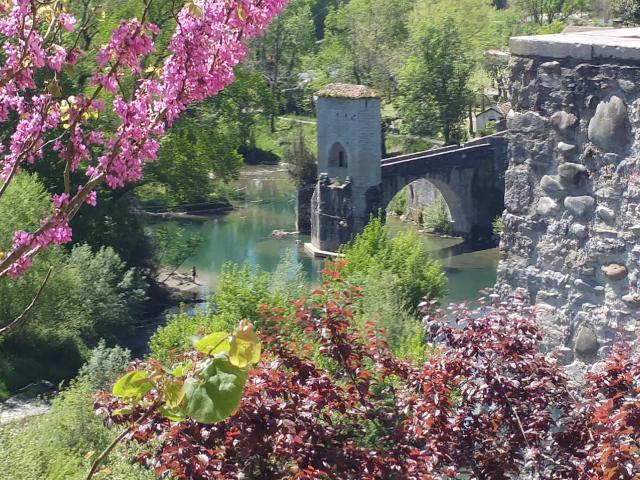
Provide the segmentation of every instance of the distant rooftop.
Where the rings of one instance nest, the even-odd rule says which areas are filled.
[[[601,28],[583,29],[569,28],[560,34],[516,37],[511,39],[510,46],[512,55],[537,56],[555,58],[563,58],[570,57],[583,60],[602,59],[610,58],[624,60],[640,61],[640,28],[629,28],[617,29]]]
[[[380,95],[376,91],[369,87],[362,85],[333,83],[327,85],[317,92],[317,96],[324,97],[354,99],[359,99],[380,98]]]

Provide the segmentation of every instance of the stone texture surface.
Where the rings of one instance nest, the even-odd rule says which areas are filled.
[[[625,266],[617,264],[611,264],[602,267],[602,271],[607,278],[613,281],[618,281],[622,280],[626,277],[628,272]]]
[[[640,315],[640,140],[640,106],[640,42],[635,40],[638,59],[629,58],[629,49],[616,56],[615,52],[593,43],[578,45],[562,37],[561,45],[550,48],[555,36],[533,46],[518,40],[512,62],[509,162],[506,176],[507,210],[504,216],[498,286],[503,294],[519,291],[542,309],[538,319],[545,332],[545,348],[562,351],[563,362],[590,362],[608,352],[616,338],[635,340],[639,334],[635,321]]]
[[[628,119],[628,113],[624,102],[617,96],[612,96],[610,99],[601,101],[597,106],[595,114],[589,123],[588,132],[588,139],[606,152],[616,152],[623,149],[627,146],[630,140],[630,127]]]
[[[592,213],[595,207],[596,203],[594,198],[590,196],[581,196],[577,197],[566,197],[564,204],[567,210],[572,214],[577,217],[584,217]]]

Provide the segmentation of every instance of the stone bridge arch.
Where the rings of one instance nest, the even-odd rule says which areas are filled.
[[[484,240],[492,235],[492,220],[503,213],[504,205],[504,179],[506,151],[506,141],[501,135],[483,139],[479,142],[470,142],[461,146],[451,147],[383,160],[382,164],[381,203],[385,208],[394,196],[404,187],[420,179],[428,180],[442,195],[449,208],[455,233],[474,240]]]
[[[334,255],[345,242],[363,230],[371,216],[387,206],[394,195],[405,186],[418,179],[428,180],[440,191],[449,208],[455,232],[472,240],[486,240],[492,236],[492,221],[504,210],[504,177],[507,141],[502,133],[469,142],[381,160],[382,150],[380,96],[368,87],[358,85],[330,84],[317,93],[317,115],[318,177],[313,196],[307,196],[304,202],[310,204],[309,209],[298,209],[309,212],[310,218],[306,223],[310,226],[311,240],[305,247],[315,255]]]
[[[422,180],[428,181],[442,196],[449,210],[455,233],[461,233],[471,232],[472,222],[468,214],[465,210],[465,199],[461,198],[460,192],[455,191],[446,179],[438,176],[427,174],[419,177],[407,176],[408,177],[396,176],[392,177],[383,182],[382,192],[382,205],[387,208],[392,199],[405,187]]]

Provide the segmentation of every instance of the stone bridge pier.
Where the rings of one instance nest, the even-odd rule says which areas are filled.
[[[640,29],[586,31],[512,39],[511,111],[508,117],[509,143],[504,222],[499,271],[499,287],[504,292],[520,291],[531,303],[536,304],[549,347],[560,347],[563,361],[589,360],[605,354],[616,340],[637,338],[640,301],[640,77]]]

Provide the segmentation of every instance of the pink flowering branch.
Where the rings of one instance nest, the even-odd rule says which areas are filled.
[[[18,114],[19,120],[12,134],[0,142],[0,198],[24,164],[31,164],[42,159],[44,150],[51,145],[64,165],[64,192],[52,196],[52,212],[40,221],[40,227],[34,232],[15,232],[12,246],[0,259],[0,276],[17,277],[30,266],[34,255],[50,246],[68,243],[73,236],[69,224],[84,203],[95,205],[97,188],[104,183],[113,190],[140,179],[144,163],[154,161],[159,147],[159,139],[189,105],[217,94],[233,80],[233,67],[246,58],[247,51],[246,40],[258,35],[284,6],[288,0],[194,0],[175,14],[176,28],[168,46],[169,53],[161,68],[150,75],[142,70],[146,59],[155,52],[155,40],[160,28],[147,21],[147,13],[153,0],[146,0],[142,18],[124,21],[112,32],[111,39],[94,54],[98,68],[91,80],[96,87],[91,96],[64,97],[57,80],[66,65],[73,66],[83,53],[77,48],[79,33],[71,50],[49,40],[74,30],[76,19],[63,9],[61,2],[37,2],[28,0],[14,0],[11,8],[0,3],[0,33],[5,39],[3,47],[8,59],[0,69],[0,123],[7,123],[12,113]],[[104,92],[113,95],[112,108],[120,122],[114,131],[97,130],[90,119],[106,109],[100,97]],[[118,94],[119,84],[124,78],[131,78],[135,87],[130,99]],[[87,177],[83,185],[71,185],[71,173],[83,169]],[[46,86],[37,85],[34,78],[52,78]],[[51,18],[45,20],[45,6]]]

